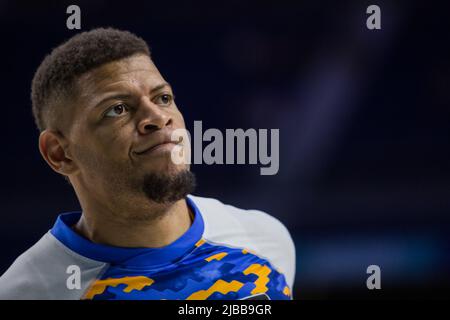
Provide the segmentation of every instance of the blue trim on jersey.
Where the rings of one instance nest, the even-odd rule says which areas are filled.
[[[194,213],[194,220],[190,228],[179,238],[172,243],[162,248],[126,248],[103,245],[94,243],[77,234],[71,227],[77,223],[81,216],[81,211],[64,213],[59,215],[55,224],[50,231],[57,239],[74,252],[91,259],[116,265],[126,264],[126,267],[157,267],[175,262],[194,249],[196,244],[202,237],[204,230],[204,221],[198,208],[188,196],[186,199],[188,205]]]

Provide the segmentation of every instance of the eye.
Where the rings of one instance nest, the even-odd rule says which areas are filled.
[[[121,116],[127,112],[128,112],[128,107],[124,104],[118,104],[118,105],[111,107],[105,114],[106,117],[117,117]]]
[[[162,94],[156,98],[156,104],[165,105],[169,105],[173,100],[173,99],[172,95],[168,94]]]

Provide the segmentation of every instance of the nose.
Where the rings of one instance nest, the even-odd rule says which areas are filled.
[[[165,111],[161,109],[158,105],[154,103],[147,97],[143,97],[141,100],[141,104],[139,110],[138,123],[137,128],[140,134],[148,134],[171,124],[172,120],[171,116]]]

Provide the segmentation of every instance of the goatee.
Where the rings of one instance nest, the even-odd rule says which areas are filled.
[[[175,202],[184,198],[195,190],[196,184],[195,174],[188,170],[184,170],[173,175],[156,173],[152,173],[145,176],[142,188],[143,191],[149,200],[161,204],[166,204]]]

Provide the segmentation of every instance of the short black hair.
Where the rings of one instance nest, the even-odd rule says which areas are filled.
[[[33,113],[37,127],[41,132],[58,121],[58,114],[64,106],[63,102],[77,92],[76,83],[77,78],[88,71],[107,63],[129,57],[138,54],[143,54],[150,57],[150,50],[146,42],[141,38],[130,32],[109,28],[98,28],[76,35],[52,50],[50,54],[46,56],[38,68],[32,80],[31,96]]]

